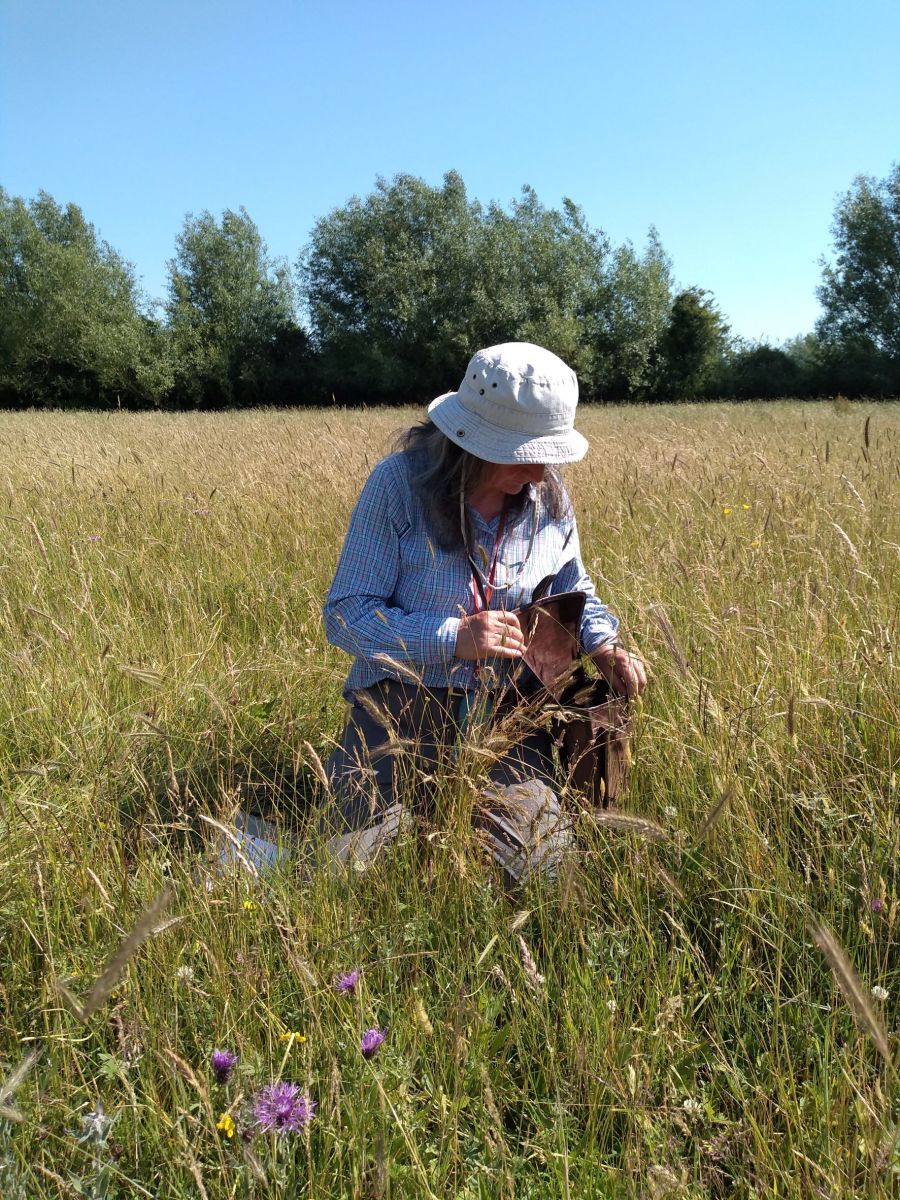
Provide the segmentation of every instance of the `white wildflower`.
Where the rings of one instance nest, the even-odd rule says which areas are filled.
[[[195,975],[194,970],[188,965],[181,965],[176,969],[175,978],[179,985],[187,986],[194,982]]]
[[[76,1140],[83,1142],[89,1142],[104,1145],[113,1121],[105,1112],[102,1104],[98,1099],[94,1109],[80,1118],[83,1130]]]
[[[618,1008],[616,1000],[614,998],[610,998],[606,1003],[607,1008],[611,1014],[615,1014]]]
[[[889,991],[882,986],[876,984],[872,989],[872,994],[875,999],[882,1002],[888,1001],[889,995]]]
[[[683,1102],[682,1107],[685,1112],[690,1113],[698,1113],[702,1112],[702,1104],[694,1097],[687,1097]]]

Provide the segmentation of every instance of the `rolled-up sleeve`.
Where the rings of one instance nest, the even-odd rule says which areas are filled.
[[[569,558],[556,576],[552,589],[553,594],[569,591],[582,591],[586,596],[580,631],[581,650],[591,655],[600,645],[616,638],[619,627],[619,620],[598,598],[594,584],[582,561],[577,527],[573,516],[571,531],[567,539],[566,552]]]
[[[407,491],[392,459],[385,459],[373,469],[354,508],[333,581],[323,608],[327,641],[355,656],[380,664],[386,658],[423,666],[453,660],[460,618],[406,611],[393,602],[400,571],[400,539],[411,524],[406,507]]]

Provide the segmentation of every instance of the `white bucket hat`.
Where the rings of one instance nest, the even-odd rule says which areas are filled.
[[[574,429],[574,416],[578,398],[578,384],[574,371],[552,352],[531,343],[511,342],[480,350],[470,361],[459,390],[441,395],[429,405],[428,412],[433,423],[454,443],[479,458],[497,464],[529,463],[555,465],[579,461],[587,453],[588,441]]]

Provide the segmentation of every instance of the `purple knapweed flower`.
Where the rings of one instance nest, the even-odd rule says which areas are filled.
[[[386,1032],[375,1028],[366,1031],[363,1035],[361,1041],[361,1050],[364,1058],[371,1059],[378,1051],[386,1037]]]
[[[883,912],[884,908],[884,901],[880,898],[875,898],[871,901],[870,908],[871,912],[875,914],[879,914]]]
[[[298,1084],[283,1082],[265,1085],[254,1099],[253,1106],[254,1117],[257,1127],[266,1132],[273,1131],[280,1134],[298,1131],[311,1120],[317,1103],[302,1093]]]
[[[238,1061],[238,1055],[228,1050],[214,1049],[211,1055],[210,1065],[216,1082],[220,1084],[227,1084]]]
[[[358,985],[361,973],[360,969],[355,967],[348,973],[339,975],[336,982],[336,987],[338,992],[344,995],[350,995],[354,994]]]

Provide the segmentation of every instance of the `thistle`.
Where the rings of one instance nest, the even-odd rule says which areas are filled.
[[[293,1083],[279,1082],[264,1086],[253,1100],[253,1111],[256,1125],[261,1130],[267,1132],[275,1132],[281,1135],[298,1131],[311,1120],[317,1103],[301,1092],[299,1086]]]
[[[355,993],[360,979],[361,973],[360,968],[356,967],[349,972],[339,975],[335,985],[338,992],[343,995],[351,995]]]
[[[238,1060],[238,1055],[228,1050],[214,1049],[211,1055],[210,1064],[212,1072],[216,1082],[223,1085],[228,1083]]]
[[[364,1058],[369,1059],[373,1058],[380,1048],[386,1037],[386,1032],[375,1028],[367,1030],[362,1036],[361,1041],[361,1050]]]

